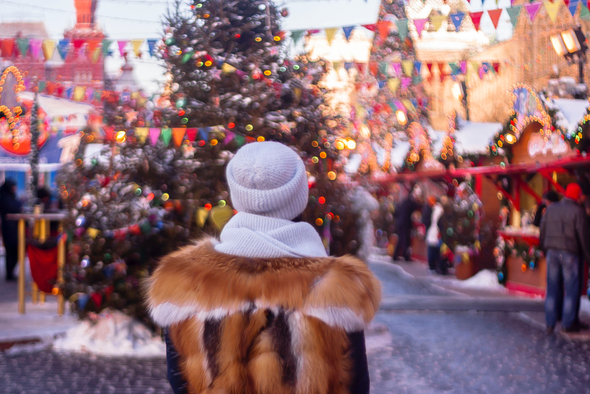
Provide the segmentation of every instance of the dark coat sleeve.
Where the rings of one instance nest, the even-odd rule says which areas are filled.
[[[544,212],[544,211],[546,208],[545,204],[540,204],[538,207],[534,218],[533,225],[537,227],[540,227],[541,222]]]
[[[369,394],[370,390],[370,383],[368,365],[366,351],[364,330],[359,332],[351,333],[347,334],[351,345],[351,357],[353,366],[352,369],[352,378],[350,386],[350,394]]]
[[[166,349],[167,367],[167,376],[170,384],[174,393],[175,394],[188,394],[187,384],[181,373],[179,365],[179,359],[180,357],[175,348],[169,336],[167,328],[165,334]]]

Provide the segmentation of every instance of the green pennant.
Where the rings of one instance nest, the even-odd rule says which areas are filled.
[[[244,145],[245,141],[245,137],[239,134],[236,134],[235,139],[237,146],[240,147]]]
[[[390,101],[387,103],[389,107],[390,107],[392,111],[396,112],[398,108],[397,107],[393,101]]]
[[[45,81],[39,81],[38,86],[38,92],[41,93],[44,91],[47,85],[47,82]]]
[[[182,60],[181,59],[182,64],[184,64],[188,62],[192,57],[194,53],[194,52],[191,51],[184,54]]]
[[[395,22],[397,27],[398,33],[402,41],[407,37],[408,33],[408,20],[406,19],[400,19]]]
[[[590,11],[583,3],[582,5],[580,14],[580,18],[584,20],[590,20]]]
[[[506,9],[509,15],[513,27],[516,27],[521,9],[522,9],[522,5],[515,5],[515,6],[507,8]]]
[[[22,57],[24,57],[26,56],[29,45],[29,39],[27,38],[18,38],[17,40],[17,44]]]
[[[172,133],[171,129],[167,127],[161,130],[160,139],[164,142],[165,146],[169,146],[170,140],[171,142]]]
[[[291,32],[291,38],[293,41],[293,43],[295,46],[304,34],[305,32],[305,30],[296,30]]]
[[[417,85],[421,83],[422,82],[422,78],[419,74],[418,76],[414,76],[412,79],[412,83],[413,85]]]
[[[387,76],[388,76],[388,63],[386,62],[381,62],[379,66],[379,72],[384,75]]]
[[[107,57],[109,54],[110,50],[110,46],[113,40],[107,39],[103,39],[102,44],[102,51],[103,57]]]
[[[460,67],[457,62],[451,62],[449,63],[448,63],[451,68],[451,71],[452,75],[457,75],[459,73]]]

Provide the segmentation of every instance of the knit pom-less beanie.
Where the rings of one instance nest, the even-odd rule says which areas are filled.
[[[230,191],[231,198],[234,208],[239,211],[263,216],[291,220],[303,212],[308,202],[308,183],[306,171],[303,161],[293,150],[282,144],[275,142],[261,142],[249,144],[240,149],[229,163],[226,170],[226,176]]]

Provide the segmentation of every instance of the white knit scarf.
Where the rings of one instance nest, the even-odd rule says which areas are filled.
[[[287,220],[239,212],[225,226],[220,236],[220,242],[215,245],[215,250],[221,253],[251,258],[312,257],[327,257],[326,251],[319,235],[309,223],[303,222],[296,223]]]

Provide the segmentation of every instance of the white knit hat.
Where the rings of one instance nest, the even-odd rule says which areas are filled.
[[[305,166],[298,154],[288,147],[280,143],[274,142],[260,142],[249,144],[241,148],[227,166],[226,175],[234,208],[239,211],[264,216],[292,220],[305,210],[307,205],[309,192],[307,176]]]

